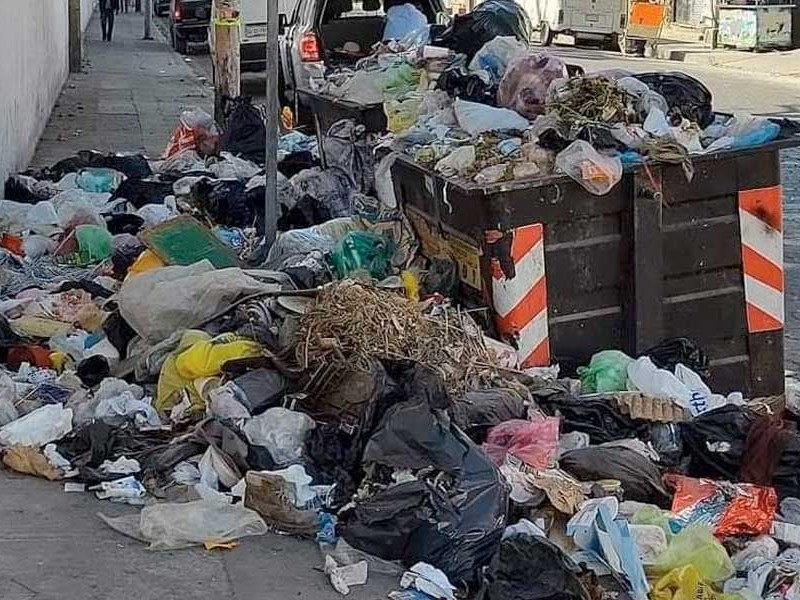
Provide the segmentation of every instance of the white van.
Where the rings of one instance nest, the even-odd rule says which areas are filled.
[[[266,12],[266,0],[241,0],[240,9],[240,58],[242,70],[264,70],[266,66],[266,37],[267,33]],[[285,20],[292,12],[298,0],[278,0],[278,12]],[[213,56],[214,48],[214,28],[212,23],[209,38],[210,50]]]
[[[550,45],[557,34],[574,35],[576,43],[586,40],[603,42],[614,49],[618,47],[624,33],[626,24],[628,4],[627,0],[517,0],[529,15],[533,27],[538,28],[542,45]]]

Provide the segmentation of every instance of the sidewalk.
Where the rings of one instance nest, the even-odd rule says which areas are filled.
[[[313,541],[272,534],[242,539],[235,550],[209,552],[196,548],[171,552],[151,552],[145,545],[115,532],[102,522],[96,513],[115,515],[139,510],[98,500],[90,493],[64,493],[64,483],[15,474],[0,466],[0,600],[295,600],[320,600],[338,597],[320,568],[324,561]],[[142,15],[119,15],[112,44],[101,42],[98,20],[91,22],[86,45],[88,63],[83,73],[74,75],[65,88],[39,145],[33,164],[46,165],[82,149],[144,151],[154,157],[161,153],[183,107],[197,105],[210,110],[213,99],[181,57],[172,52],[154,26],[155,41],[142,41]],[[348,599],[362,600],[386,597],[387,592],[397,587],[398,577],[370,572],[368,584],[353,589]]]
[[[212,92],[203,86],[195,73],[178,54],[172,52],[159,29],[153,26],[154,41],[143,41],[143,14],[129,13],[116,16],[114,35],[112,43],[102,42],[99,20],[95,15],[85,35],[85,58],[83,72],[72,75],[63,91],[40,140],[33,162],[36,167],[47,165],[81,150],[145,152],[150,157],[157,157],[163,150],[182,110],[189,106],[199,106],[210,111],[213,105]]]
[[[731,50],[713,50],[698,43],[668,43],[660,42],[656,48],[656,56],[660,59],[682,62],[689,64],[711,66],[767,75],[800,78],[800,49],[783,51],[754,52]]]

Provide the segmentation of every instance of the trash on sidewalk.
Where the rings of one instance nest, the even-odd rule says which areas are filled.
[[[714,114],[710,91],[684,74],[582,74],[552,55],[527,48],[532,28],[523,9],[509,0],[488,0],[445,27],[421,27],[428,15],[412,5],[387,6],[388,26],[374,51],[347,67],[331,67],[316,91],[344,103],[371,102],[386,119],[386,131],[370,131],[355,118],[336,119],[315,137],[296,129],[279,138],[278,241],[265,247],[265,119],[248,98],[234,101],[221,128],[200,108],[183,111],[162,159],[83,152],[42,170],[10,176],[0,206],[0,441],[7,468],[52,480],[69,478],[64,492],[92,490],[98,499],[143,506],[136,514],[101,518],[111,527],[158,550],[232,548],[239,538],[271,532],[315,540],[325,556],[324,574],[342,595],[376,572],[403,573],[390,597],[405,600],[446,599],[685,600],[690,597],[795,600],[800,588],[800,435],[758,401],[708,383],[718,347],[703,348],[687,337],[670,338],[635,356],[614,348],[579,348],[585,359],[531,366],[522,347],[536,327],[502,329],[519,310],[491,295],[497,287],[513,288],[545,263],[521,263],[533,253],[507,230],[518,216],[498,209],[475,249],[449,226],[427,231],[403,201],[393,167],[412,160],[428,195],[442,191],[441,214],[452,215],[451,184],[484,187],[554,182],[580,195],[529,201],[535,214],[557,203],[612,203],[608,195],[631,168],[652,176],[665,164],[678,165],[680,181],[691,179],[696,156],[765,144],[786,132],[770,118]],[[578,211],[559,227],[583,228]],[[563,275],[548,262],[549,288]]]

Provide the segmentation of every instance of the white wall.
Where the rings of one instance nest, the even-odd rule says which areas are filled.
[[[68,76],[69,31],[68,26],[68,0],[0,0],[0,38],[2,45],[0,56],[0,197],[7,174],[26,168],[35,150],[37,142],[48,120],[51,111]],[[81,0],[84,30],[89,21],[95,0]]]

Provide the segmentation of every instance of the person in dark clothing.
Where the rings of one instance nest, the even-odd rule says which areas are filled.
[[[111,41],[114,24],[115,12],[119,10],[120,4],[120,0],[99,0],[99,6],[102,32],[103,36],[103,41]]]

